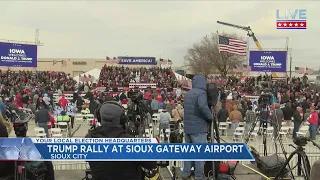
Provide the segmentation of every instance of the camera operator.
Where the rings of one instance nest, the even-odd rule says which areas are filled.
[[[124,109],[117,102],[113,101],[108,101],[101,105],[95,112],[97,119],[102,125],[94,129],[90,130],[85,137],[88,138],[134,138],[125,132],[125,126],[127,119]],[[150,162],[116,161],[97,161],[93,162],[89,162],[90,167],[92,172],[92,176],[94,180],[112,180],[119,179],[141,180],[144,176],[142,172],[141,167],[148,169],[156,169],[157,167],[156,162]]]
[[[206,89],[207,91],[206,78],[201,75],[195,75],[192,80],[192,89],[188,91],[184,98],[184,105],[185,109],[184,114],[184,121],[185,143],[207,143],[208,124],[212,122],[213,117],[211,111],[208,106],[207,94]],[[191,169],[194,163],[195,173],[195,179],[203,179],[204,171],[204,161],[189,162],[191,161],[185,161],[184,164],[183,175],[183,179],[189,179]]]

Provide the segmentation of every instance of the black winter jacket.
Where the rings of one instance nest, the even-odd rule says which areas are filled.
[[[89,162],[90,168],[92,172],[92,176],[94,180],[140,180],[144,178],[141,168],[142,167],[146,169],[156,169],[157,167],[156,162],[146,162],[124,161],[99,161],[94,162]],[[91,130],[89,130],[88,134],[84,137],[89,138],[134,138],[126,133],[124,129],[121,127],[113,125],[104,125]]]

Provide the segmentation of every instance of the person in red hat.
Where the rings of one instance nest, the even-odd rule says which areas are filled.
[[[318,114],[315,110],[314,106],[313,106],[311,107],[310,108],[311,112],[309,117],[307,121],[309,122],[309,129],[310,137],[312,140],[316,140],[316,136],[318,125]]]

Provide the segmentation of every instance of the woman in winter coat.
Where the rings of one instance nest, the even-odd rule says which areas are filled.
[[[173,120],[179,121],[177,120],[183,120],[184,110],[181,104],[178,104],[175,109],[172,110],[172,112]]]

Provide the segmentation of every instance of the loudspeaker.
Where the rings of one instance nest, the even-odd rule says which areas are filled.
[[[114,92],[118,92],[118,88],[112,88],[113,93]]]

